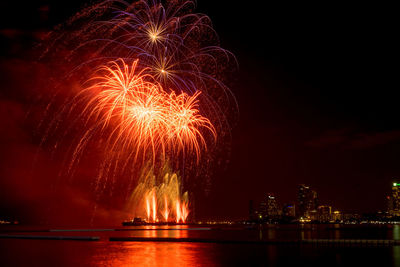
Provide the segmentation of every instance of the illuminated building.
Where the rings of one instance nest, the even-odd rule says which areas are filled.
[[[333,221],[337,222],[342,220],[342,217],[340,211],[337,211],[337,210],[333,212],[332,217],[332,221]]]
[[[391,202],[393,202],[389,206],[391,209],[389,213],[393,216],[400,216],[400,183],[398,183],[394,182],[392,185],[392,195]]]
[[[295,210],[295,204],[285,204],[283,207],[282,212],[282,216],[288,218],[295,218],[296,215]]]
[[[393,209],[393,202],[391,196],[387,195],[389,196],[386,196],[386,201],[387,207],[386,205],[387,210],[387,212],[390,216]]]
[[[342,221],[347,222],[345,223],[359,222],[361,219],[361,215],[356,213],[348,213],[346,214],[342,214]]]
[[[299,186],[298,197],[298,217],[309,218],[312,214],[316,214],[316,211],[318,206],[318,202],[317,193],[313,190],[311,190],[309,186],[303,184]]]
[[[274,220],[279,219],[280,215],[280,210],[278,207],[277,201],[275,196],[271,193],[268,193],[266,197],[260,204],[260,214],[262,217],[263,218],[272,221],[270,220]]]
[[[326,205],[322,205],[318,207],[318,221],[321,222],[330,222],[332,219],[332,210],[331,206]]]
[[[266,214],[269,219],[276,219],[280,216],[280,212],[277,204],[276,197],[272,194],[268,194],[267,197],[266,202],[266,206],[267,210]]]

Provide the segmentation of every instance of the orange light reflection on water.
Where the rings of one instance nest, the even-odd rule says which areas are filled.
[[[180,230],[189,227],[186,225],[177,225],[175,226],[167,226],[163,227],[155,226],[147,226],[141,231],[135,232],[133,236],[151,238],[157,238],[161,237],[168,238],[185,238],[189,237],[188,232],[188,230]],[[166,230],[169,229],[171,230]]]
[[[96,266],[182,266],[195,266],[199,263],[199,258],[207,262],[207,255],[202,255],[203,251],[200,247],[204,246],[203,244],[193,243],[167,242],[110,242],[108,252],[100,253],[94,257],[93,262],[96,262]],[[177,225],[175,226],[167,226],[163,227],[147,226],[141,231],[136,232],[134,236],[153,238],[189,238],[188,231],[183,229],[189,227],[186,225]],[[214,260],[210,258],[207,266],[213,265]],[[113,255],[109,256],[111,252]]]
[[[202,251],[198,248],[203,244],[189,243],[179,243],[141,242],[125,242],[121,243],[118,242],[110,244],[109,250],[113,251],[112,257],[109,256],[110,252],[106,252],[103,254],[97,254],[93,260],[96,264],[96,266],[113,266],[117,267],[122,266],[197,266],[200,257],[203,261],[206,255],[202,255]],[[209,261],[207,266],[213,265],[213,261]]]

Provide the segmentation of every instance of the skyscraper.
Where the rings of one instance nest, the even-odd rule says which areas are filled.
[[[332,219],[332,210],[331,206],[326,205],[322,205],[318,207],[318,221],[321,222],[330,222]]]
[[[295,204],[285,204],[283,207],[282,212],[282,216],[286,218],[295,218],[296,214],[295,208]]]
[[[280,215],[280,211],[277,204],[276,197],[272,194],[268,194],[267,196],[266,203],[267,213],[266,211],[267,218],[272,219],[278,219],[278,218]]]
[[[270,220],[268,221],[279,219],[279,218],[281,214],[280,209],[278,206],[276,198],[274,194],[270,193],[268,193],[265,198],[264,198],[260,204],[260,215],[265,219]]]
[[[316,191],[310,189],[310,187],[303,184],[301,184],[300,186],[299,184],[298,199],[298,216],[301,217],[309,217],[312,211],[316,212],[318,205],[318,199]]]
[[[388,206],[391,206],[390,215],[395,216],[400,216],[400,183],[398,183],[394,182],[392,185],[392,195],[391,199],[392,203]]]

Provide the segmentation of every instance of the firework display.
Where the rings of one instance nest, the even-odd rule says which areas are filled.
[[[137,60],[130,66],[126,65],[123,60],[111,62],[109,66],[100,67],[98,76],[92,78],[94,84],[82,91],[78,98],[82,97],[86,105],[83,111],[83,115],[87,115],[88,119],[93,118],[98,122],[92,127],[97,128],[98,124],[103,128],[108,126],[112,120],[116,121],[114,128],[110,135],[108,144],[112,146],[118,144],[126,149],[133,148],[135,160],[141,152],[143,158],[150,151],[154,161],[155,155],[160,155],[164,159],[167,151],[185,151],[195,154],[199,160],[201,148],[206,146],[204,138],[200,132],[201,128],[206,128],[216,137],[215,129],[208,119],[199,114],[197,96],[201,93],[198,91],[191,96],[183,92],[177,95],[173,92],[169,93],[165,92],[161,85],[152,83],[145,80],[149,75],[143,74],[143,70],[136,74]]]
[[[200,165],[216,145],[218,139],[224,139],[228,126],[227,114],[234,98],[221,79],[229,67],[236,62],[230,52],[219,47],[218,38],[207,15],[191,13],[195,7],[194,1],[168,1],[164,3],[154,0],[141,0],[130,3],[122,1],[103,1],[85,9],[69,20],[63,33],[54,33],[44,55],[62,49],[67,63],[73,67],[65,73],[64,83],[73,80],[78,82],[77,88],[66,97],[58,116],[52,119],[45,138],[56,132],[60,118],[69,116],[74,118],[70,128],[75,128],[76,138],[72,146],[67,175],[72,176],[86,150],[95,143],[101,145],[104,157],[95,181],[96,189],[104,190],[111,180],[113,185],[118,176],[130,177],[127,185],[128,195],[133,191],[136,205],[147,212],[138,212],[149,221],[167,221],[185,222],[189,213],[189,201],[186,194],[180,195],[183,180],[175,173],[181,169],[184,174],[186,166]],[[150,184],[138,176],[142,173],[150,165],[155,175],[165,177]],[[178,170],[163,174],[162,170],[168,161]],[[168,188],[174,188],[174,193],[165,193]],[[69,134],[67,129],[63,135]]]
[[[181,187],[181,182],[179,177],[176,173],[172,173],[166,162],[159,175],[155,175],[153,168],[145,168],[140,178],[137,186],[133,192],[130,198],[129,204],[132,208],[134,216],[145,218],[149,222],[166,222],[185,223],[189,214],[189,201],[188,192],[182,192]]]

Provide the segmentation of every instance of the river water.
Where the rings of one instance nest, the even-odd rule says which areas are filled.
[[[258,241],[279,240],[292,241],[303,239],[386,239],[400,240],[400,225],[372,226],[348,225],[344,226],[336,225],[281,225],[245,227],[240,225],[232,226],[221,225],[215,226],[197,226],[164,226],[91,229],[82,230],[60,229],[44,229],[20,227],[6,228],[0,228],[0,234],[4,235],[45,236],[80,236],[99,237],[99,241],[51,240],[41,240],[0,238],[0,266],[156,266],[400,266],[400,246],[322,245],[300,244],[296,242],[281,244],[258,243]],[[119,237],[160,238],[183,238],[224,241],[224,243],[184,242],[136,242],[110,241],[110,239]]]

